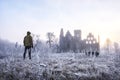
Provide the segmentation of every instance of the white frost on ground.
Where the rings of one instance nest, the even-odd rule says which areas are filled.
[[[103,73],[106,74],[113,75],[115,71],[117,71],[115,66],[114,64],[115,54],[104,54],[106,53],[102,54],[101,52],[100,56],[97,57],[87,56],[83,53],[42,53],[38,52],[36,53],[32,53],[32,60],[30,60],[28,59],[28,55],[27,53],[26,58],[24,61],[22,55],[24,54],[22,53],[15,53],[3,59],[0,59],[0,80],[3,79],[3,80],[5,79],[7,80],[6,77],[10,79],[11,78],[23,80],[28,79],[34,78],[36,80],[42,79],[47,80],[47,78],[53,78],[56,80],[62,80],[66,79],[68,80],[74,78],[74,80],[77,80],[81,78],[79,77],[94,77],[102,75],[103,77]],[[4,77],[1,77],[2,76]]]

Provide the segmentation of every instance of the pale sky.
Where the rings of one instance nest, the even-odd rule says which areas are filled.
[[[87,34],[90,32],[91,32],[95,35],[96,39],[99,34],[102,45],[103,44],[106,38],[110,38],[113,41],[120,41],[120,35],[119,37],[120,31],[120,0],[0,0],[0,38],[8,40],[12,42],[15,42],[22,43],[22,41],[28,30],[32,32],[32,33],[39,34],[41,39],[45,40],[46,38],[46,33],[49,32],[54,32],[54,34],[58,37],[59,37],[60,29],[63,28],[64,30],[64,34],[68,29],[73,35],[73,31],[74,29],[78,29],[82,30],[82,39],[86,38]]]

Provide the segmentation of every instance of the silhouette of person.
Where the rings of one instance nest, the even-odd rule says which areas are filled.
[[[97,51],[96,50],[95,56],[98,57],[99,56],[99,52]]]
[[[94,56],[94,52],[92,52],[92,56]]]
[[[89,57],[91,53],[91,52],[89,50],[88,55]]]
[[[31,48],[33,48],[33,40],[31,34],[32,33],[28,31],[26,36],[24,38],[23,42],[25,47],[23,57],[24,60],[25,58],[27,50],[29,54],[29,59],[31,59]]]

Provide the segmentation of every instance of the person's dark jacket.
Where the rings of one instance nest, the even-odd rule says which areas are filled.
[[[24,46],[33,47],[33,40],[31,36],[29,35],[28,35],[24,37],[24,42],[23,40]]]

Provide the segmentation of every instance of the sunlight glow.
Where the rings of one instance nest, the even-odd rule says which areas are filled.
[[[58,1],[53,0],[49,1],[50,0],[34,0],[36,1],[30,0],[29,2],[27,1],[22,0],[18,1],[14,0],[8,1],[10,0],[1,0],[0,3],[0,12],[1,10],[0,17],[0,36],[1,38],[9,40],[13,42],[18,42],[22,44],[22,41],[24,36],[28,30],[35,34],[39,34],[41,39],[46,39],[46,33],[49,32],[54,32],[54,33],[58,39],[59,37],[60,29],[63,28],[65,32],[69,29],[73,36],[73,32],[75,29],[79,29],[82,30],[82,38],[85,39],[88,34],[90,32],[94,34],[97,39],[98,35],[100,36],[100,41],[103,45],[106,39],[106,38],[110,38],[112,42],[117,41],[119,41],[120,39],[119,35],[120,33],[120,22],[119,24],[120,18],[120,6],[118,3],[120,2],[119,0],[115,1],[109,0],[101,0],[103,1],[97,0],[56,0]]]

